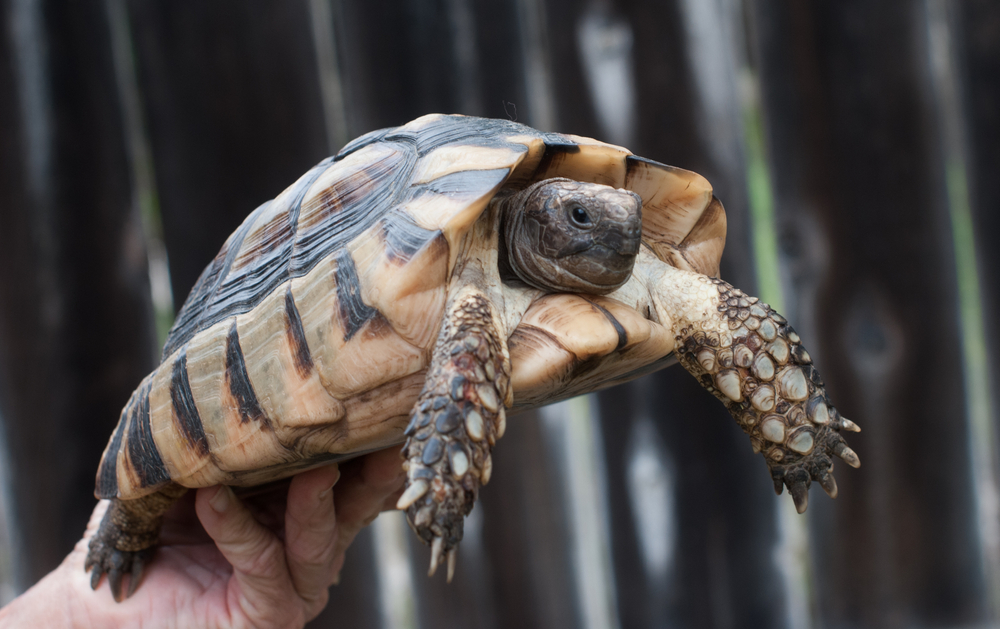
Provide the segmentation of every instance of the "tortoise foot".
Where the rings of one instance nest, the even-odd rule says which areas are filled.
[[[407,478],[407,486],[396,507],[406,511],[409,524],[423,542],[432,546],[432,556],[429,574],[433,575],[442,561],[447,560],[449,581],[454,572],[456,547],[463,537],[464,518],[471,512],[480,487],[489,481],[492,471],[491,447],[505,430],[504,392],[508,378],[499,342],[491,330],[489,309],[480,296],[473,295],[456,307],[457,313],[436,346],[434,363],[405,433],[408,439],[402,451]]]
[[[158,491],[134,500],[112,499],[96,533],[90,541],[84,567],[85,571],[93,570],[91,576],[91,586],[95,591],[99,586],[103,575],[107,574],[112,595],[119,602],[131,596],[140,584],[144,572],[151,559],[158,542],[163,513],[182,495],[186,492],[185,488],[171,484]],[[122,597],[122,582],[128,575],[128,589]]]
[[[824,426],[816,433],[814,448],[805,456],[796,456],[796,452],[782,452],[782,463],[769,459],[768,462],[776,494],[780,495],[786,485],[794,501],[798,513],[804,513],[808,505],[808,491],[812,481],[817,481],[831,498],[836,498],[838,491],[836,481],[832,474],[833,466],[833,457],[839,457],[854,468],[860,467],[860,462],[856,454],[847,445],[841,435],[829,426]]]
[[[133,594],[141,581],[145,569],[153,555],[155,547],[137,551],[123,551],[115,549],[107,544],[101,543],[96,538],[91,541],[85,565],[85,570],[92,569],[91,578],[91,586],[95,591],[99,586],[103,575],[107,574],[110,589],[115,601],[120,602]],[[122,590],[123,579],[128,576],[128,587],[123,597]]]
[[[123,525],[123,512],[129,509],[120,501],[114,500],[102,520],[99,529],[90,542],[84,568],[91,571],[91,586],[95,591],[106,573],[113,598],[119,602],[132,595],[138,586],[145,568],[152,556],[157,541],[158,525],[154,531],[147,530],[129,531]],[[123,579],[128,576],[128,587],[123,598],[122,594]]]
[[[831,474],[834,456],[854,467],[861,466],[857,454],[847,446],[840,431],[858,432],[858,426],[840,415],[828,398],[823,381],[796,333],[784,318],[767,305],[720,280],[712,280],[719,292],[718,318],[698,329],[693,326],[684,330],[677,342],[678,361],[725,405],[749,437],[754,451],[764,454],[778,495],[786,485],[800,514],[808,507],[808,490],[813,480],[817,481],[832,498],[837,496],[837,485]]]

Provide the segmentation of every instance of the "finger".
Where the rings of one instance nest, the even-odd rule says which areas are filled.
[[[288,566],[295,589],[306,604],[307,616],[318,614],[325,605],[328,597],[328,589],[334,579],[334,564],[337,539],[337,522],[334,505],[332,488],[340,475],[336,464],[301,473],[293,479],[288,491],[287,509],[285,517],[285,549]]]
[[[360,531],[374,520],[378,513],[391,507],[401,491],[405,478],[398,448],[389,448],[378,452],[372,453],[341,466],[342,475],[334,496],[338,525],[338,538],[336,555],[342,559],[343,553]]]
[[[198,489],[196,500],[196,511],[206,531],[215,542],[221,553],[234,569],[233,578],[236,584],[236,592],[230,582],[230,592],[237,595],[237,602],[245,614],[260,621],[277,620],[296,598],[289,575],[283,546],[274,534],[256,521],[251,513],[227,486]]]
[[[341,477],[335,497],[338,517],[338,522],[342,525],[367,524],[380,511],[383,504],[389,496],[401,490],[405,479],[398,448],[388,448],[359,458],[341,466]]]

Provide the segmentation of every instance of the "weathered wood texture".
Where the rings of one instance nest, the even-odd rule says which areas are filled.
[[[225,239],[256,206],[272,198],[318,161],[336,150],[327,143],[307,0],[275,3],[256,1],[226,0],[182,5],[170,1],[129,2],[139,84],[144,102],[175,303],[179,307],[205,266],[219,250]]]
[[[986,341],[986,355],[992,357],[1000,356],[1000,328],[997,324],[1000,307],[1000,225],[1000,113],[1000,5],[994,2],[976,0],[958,5],[957,37],[959,50],[958,61],[964,72],[964,135],[967,140],[969,190],[981,287],[982,304]],[[994,439],[1000,439],[1000,365],[990,364],[990,388],[992,392]],[[1000,448],[1000,443],[994,441],[994,451]],[[995,593],[995,600],[1000,599],[1000,593]]]
[[[800,2],[755,1],[754,15],[783,261],[790,281],[789,313],[822,369],[831,396],[845,416],[863,419],[863,432],[851,441],[864,463],[859,472],[839,473],[840,499],[811,505],[810,514],[817,612],[825,626],[901,627],[922,624],[957,626],[985,621],[984,595],[969,457],[953,250],[945,184],[940,125],[934,116],[927,53],[928,26],[922,3]]]
[[[10,512],[18,586],[25,588],[56,566],[79,538],[94,505],[93,488],[96,465],[124,401],[144,374],[154,366],[154,345],[145,248],[138,212],[133,208],[125,135],[103,2],[94,0],[66,4],[54,2],[0,4],[0,163],[0,408],[9,476],[5,479],[14,507]]]

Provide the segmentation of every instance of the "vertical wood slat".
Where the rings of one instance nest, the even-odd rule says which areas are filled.
[[[955,23],[959,65],[964,71],[958,79],[962,86],[964,107],[963,116],[968,166],[967,176],[978,269],[982,323],[985,335],[983,351],[986,365],[976,365],[987,370],[984,379],[991,394],[987,398],[990,428],[983,431],[990,442],[982,449],[992,453],[992,460],[984,462],[993,474],[993,492],[1000,483],[997,455],[1000,449],[1000,365],[997,361],[1000,350],[1000,331],[995,324],[1000,308],[1000,249],[995,245],[1000,239],[1000,141],[1000,5],[994,2],[974,0],[954,6],[959,16]],[[1000,618],[1000,571],[996,563],[1000,554],[1000,516],[997,505],[987,499],[981,524],[986,553],[988,595],[994,622]]]
[[[161,1],[128,3],[140,86],[148,124],[175,305],[178,309],[202,270],[217,253],[228,236],[254,208],[275,196],[313,165],[339,148],[328,146],[307,0],[277,3],[217,0],[190,5]]]
[[[178,309],[201,271],[221,247],[227,237],[257,205],[272,198],[313,165],[339,148],[328,146],[308,0],[283,3],[216,1],[185,6],[170,2],[128,2],[140,87],[143,94],[175,301]],[[328,609],[309,626],[334,626],[345,621],[352,626],[376,626],[379,618],[377,584],[371,532],[365,530],[351,547],[342,575],[342,586],[331,588]]]
[[[154,364],[153,332],[145,249],[138,212],[133,206],[125,136],[104,3],[93,0],[64,5],[53,2],[5,2],[0,11],[0,127],[6,130],[0,141],[0,343],[0,407],[9,462],[18,584],[23,589],[55,567],[78,540],[94,507],[93,488],[97,463],[121,408],[138,381]]]
[[[404,1],[393,4],[343,2],[336,5],[334,17],[345,87],[347,115],[352,138],[375,129],[404,124],[417,116],[430,112],[458,113],[460,104],[453,37],[447,4],[444,0],[436,0],[425,3]]]
[[[938,126],[932,112],[927,54],[927,24],[921,3],[791,3],[761,0],[753,6],[784,265],[796,270],[790,309],[823,372],[832,398],[844,414],[857,420],[865,432],[850,438],[864,465],[856,472],[838,464],[839,500],[811,506],[818,614],[821,624],[890,627],[918,624],[957,625],[984,621],[983,592],[968,461],[968,439],[955,288],[955,270]]]

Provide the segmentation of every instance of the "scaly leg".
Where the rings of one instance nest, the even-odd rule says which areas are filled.
[[[509,384],[509,372],[503,338],[498,327],[496,314],[486,296],[471,285],[462,290],[448,306],[445,323],[436,344],[424,388],[415,407],[406,434],[408,439],[403,449],[408,487],[398,502],[398,508],[406,510],[409,524],[422,540],[433,547],[429,574],[433,575],[443,557],[447,554],[449,582],[453,574],[456,548],[463,535],[464,518],[472,509],[480,486],[488,482],[492,471],[491,448],[505,430],[504,402]]]
[[[754,452],[763,452],[778,494],[787,486],[799,513],[806,511],[810,484],[814,479],[834,498],[838,487],[831,473],[834,457],[838,457],[853,467],[861,466],[858,457],[841,436],[841,431],[858,432],[858,426],[840,415],[827,396],[823,382],[798,336],[785,319],[767,305],[720,280],[663,266],[654,280],[658,285],[672,287],[657,294],[658,308],[673,323],[677,359],[701,384],[723,402],[741,427],[749,435]]]

